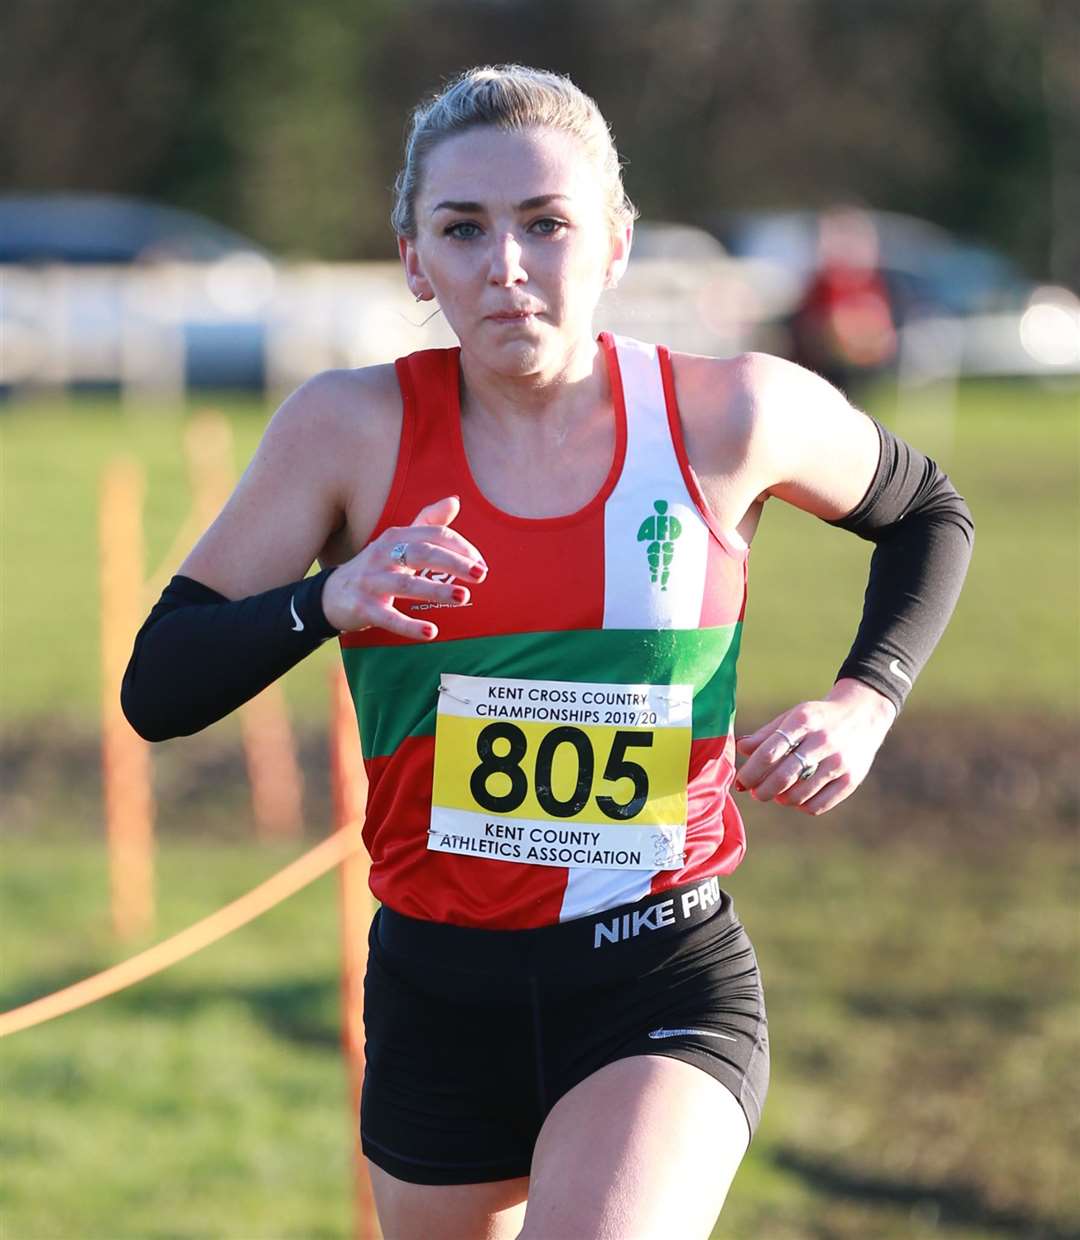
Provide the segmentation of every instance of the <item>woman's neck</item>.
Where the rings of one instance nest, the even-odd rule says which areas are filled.
[[[531,373],[515,375],[494,370],[463,348],[461,354],[461,408],[464,419],[488,426],[495,432],[520,432],[528,428],[559,436],[601,407],[610,407],[610,384],[602,348],[594,339],[588,338],[560,357],[556,364]]]

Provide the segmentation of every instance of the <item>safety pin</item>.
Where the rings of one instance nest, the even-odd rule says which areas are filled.
[[[445,693],[446,695],[463,704],[472,704],[472,699],[465,698],[453,693],[449,689],[442,685],[439,685],[439,693]]]

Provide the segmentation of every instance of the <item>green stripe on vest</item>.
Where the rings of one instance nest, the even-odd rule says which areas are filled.
[[[705,629],[653,630],[587,630],[513,634],[440,642],[428,645],[349,648],[342,651],[346,674],[358,713],[364,757],[390,756],[407,736],[434,735],[440,673],[616,683],[691,684],[694,690],[693,739],[720,737],[730,734],[734,716],[735,672],[742,626],[738,623]]]

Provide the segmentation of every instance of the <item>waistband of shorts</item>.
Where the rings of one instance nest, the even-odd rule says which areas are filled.
[[[518,930],[495,930],[464,927],[413,918],[383,906],[377,912],[373,931],[379,946],[395,956],[425,961],[426,967],[495,975],[514,975],[525,969],[532,972],[584,976],[599,974],[609,977],[637,970],[645,958],[671,950],[684,933],[719,915],[727,922],[735,919],[731,896],[721,888],[717,876],[686,884],[599,912],[549,926]]]

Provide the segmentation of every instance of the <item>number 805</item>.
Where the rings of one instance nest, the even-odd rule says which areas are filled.
[[[536,749],[534,775],[536,800],[545,812],[554,818],[571,818],[584,809],[592,794],[596,757],[589,734],[574,726],[558,726],[545,733]],[[476,748],[479,763],[471,773],[469,784],[472,797],[479,806],[491,813],[509,813],[520,807],[528,795],[528,777],[522,763],[528,752],[528,738],[521,728],[509,722],[496,722],[485,726],[477,736]],[[601,779],[608,782],[626,779],[631,780],[632,792],[629,800],[621,802],[609,796],[597,796],[594,801],[603,815],[614,820],[628,820],[638,815],[648,801],[650,776],[643,766],[626,758],[632,748],[652,748],[653,732],[614,731]],[[566,799],[557,797],[552,787],[552,771],[556,753],[565,744],[577,753],[577,776],[573,790]],[[489,778],[496,773],[504,775],[510,780],[510,790],[500,796],[488,788]],[[500,741],[507,743],[504,752],[497,754],[494,747]]]

